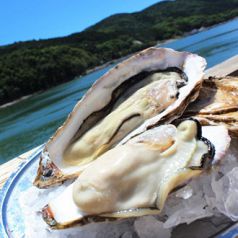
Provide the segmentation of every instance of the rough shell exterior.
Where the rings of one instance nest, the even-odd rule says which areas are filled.
[[[184,114],[184,117],[192,116],[198,119],[202,125],[225,125],[233,136],[238,136],[238,77],[226,77],[222,78],[211,78],[204,80],[202,88],[200,94],[197,100],[188,107]]]

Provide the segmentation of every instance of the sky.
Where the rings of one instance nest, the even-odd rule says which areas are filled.
[[[65,36],[73,33],[78,32],[115,13],[129,13],[141,10],[161,0],[0,0],[0,45],[4,45],[20,41],[36,39],[44,39],[61,36]]]

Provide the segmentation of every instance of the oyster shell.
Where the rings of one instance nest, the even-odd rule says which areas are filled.
[[[202,81],[203,73],[206,63],[204,59],[196,55],[185,52],[177,52],[171,49],[155,48],[150,48],[135,55],[119,64],[95,82],[82,99],[77,104],[63,125],[47,143],[41,155],[38,171],[34,183],[38,187],[42,188],[63,182],[64,180],[77,177],[92,161],[105,152],[116,145],[124,138],[128,139],[136,134],[127,135],[135,129],[140,128],[135,133],[142,132],[147,129],[148,125],[152,127],[161,123],[169,122],[180,116],[191,101],[195,100],[198,95]]]
[[[47,206],[43,208],[43,218],[52,228],[62,228],[76,224],[84,225],[91,222],[110,220],[160,213],[169,194],[172,191],[178,186],[195,177],[211,167],[214,156],[220,159],[222,155],[221,153],[215,154],[215,149],[212,143],[201,135],[201,131],[206,131],[206,126],[201,130],[201,126],[197,121],[191,120],[187,120],[179,124],[177,128],[173,125],[163,125],[149,130],[130,140],[123,145],[119,145],[103,154],[87,168],[83,172],[73,184],[69,185],[63,193],[51,201]],[[225,151],[228,147],[230,139],[226,128],[221,126],[210,127],[208,134],[213,133],[219,129],[222,133],[221,140],[225,142],[219,145],[221,148],[217,151]]]
[[[185,117],[192,116],[199,120],[202,125],[225,125],[233,136],[238,136],[238,77],[227,77],[221,78],[211,78],[204,80],[201,91],[199,96],[195,102],[189,105],[183,116]]]

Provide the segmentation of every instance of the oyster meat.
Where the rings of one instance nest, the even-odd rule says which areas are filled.
[[[60,127],[52,138],[47,143],[41,155],[38,171],[34,183],[38,187],[42,188],[57,184],[71,178],[75,178],[80,174],[99,156],[115,146],[124,139],[124,143],[133,136],[161,123],[168,123],[182,114],[187,106],[191,101],[195,100],[198,95],[202,82],[203,73],[206,63],[204,59],[196,55],[185,52],[177,52],[171,49],[155,48],[149,48],[124,61],[116,66],[95,82],[82,99],[77,104],[62,127]]]
[[[198,98],[195,102],[189,105],[183,116],[184,117],[192,116],[199,120],[202,125],[224,125],[228,128],[230,133],[234,136],[238,136],[238,77],[231,77],[227,76],[222,78],[211,78],[204,80],[203,85]]]
[[[61,195],[50,201],[48,205],[43,208],[43,218],[51,227],[58,228],[63,228],[76,223],[83,225],[95,221],[111,220],[160,213],[169,194],[177,187],[207,170],[211,167],[214,156],[221,157],[221,153],[215,154],[215,147],[210,141],[201,135],[202,131],[207,131],[205,126],[201,131],[201,126],[197,121],[191,120],[186,120],[179,124],[177,128],[171,124],[158,126],[143,133],[131,139],[125,144],[119,145],[103,154],[82,172],[76,181],[70,185],[66,189]],[[218,128],[222,132],[221,139],[226,143],[220,144],[220,151],[225,151],[230,141],[226,127],[216,126],[208,130],[215,132]]]

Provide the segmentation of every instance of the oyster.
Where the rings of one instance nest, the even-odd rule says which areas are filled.
[[[222,78],[211,78],[204,80],[202,88],[199,96],[197,100],[193,103],[189,105],[183,116],[185,117],[192,116],[198,119],[202,125],[225,125],[233,136],[238,136],[238,77],[227,77]]]
[[[169,49],[165,49],[149,48],[124,61],[116,66],[98,80],[93,85],[82,99],[75,107],[64,124],[47,143],[41,155],[37,176],[34,182],[35,185],[42,188],[63,182],[64,180],[77,177],[92,161],[105,152],[119,143],[124,138],[129,139],[135,134],[127,135],[137,128],[140,128],[135,133],[142,132],[147,129],[147,125],[152,126],[171,121],[180,116],[191,101],[195,100],[198,95],[201,86],[203,73],[206,63],[204,59],[196,55],[185,52],[179,52]]]
[[[215,149],[212,143],[201,135],[201,126],[197,121],[191,120],[186,120],[176,127],[171,124],[159,126],[149,130],[133,138],[123,145],[119,145],[103,154],[89,166],[85,169],[75,182],[70,185],[66,189],[62,194],[51,201],[47,206],[43,208],[43,218],[51,227],[58,228],[63,228],[76,223],[83,225],[95,221],[100,221],[118,219],[160,213],[169,194],[172,191],[178,186],[195,177],[211,167],[214,156],[222,156],[221,153],[215,155]],[[224,133],[220,137],[227,143],[220,144],[221,148],[220,151],[226,150],[230,140],[226,127],[218,127],[208,129],[214,133],[218,128]],[[206,126],[202,131],[206,130]]]

